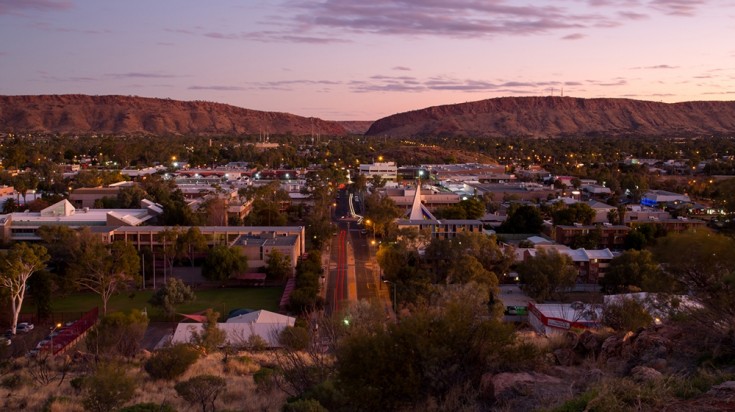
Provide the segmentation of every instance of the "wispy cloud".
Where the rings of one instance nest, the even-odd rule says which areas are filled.
[[[235,86],[217,85],[202,86],[195,85],[187,88],[190,90],[200,90],[223,91],[241,91],[248,90],[247,88],[239,86]]]
[[[574,33],[562,37],[561,39],[564,40],[577,40],[582,39],[587,36],[581,33]]]
[[[21,15],[27,12],[60,11],[68,10],[73,8],[73,3],[69,0],[0,0],[0,15],[10,14]]]
[[[200,27],[196,27],[191,29],[179,29],[166,28],[165,31],[173,33],[200,36],[216,40],[226,40],[230,41],[241,40],[254,41],[268,43],[273,43],[282,42],[289,43],[322,44],[350,43],[351,40],[335,37],[332,35],[321,33],[317,33],[303,34],[305,31],[298,31],[300,34],[293,34],[297,31],[286,30],[282,31],[259,31],[230,33],[211,31],[206,31]]]
[[[652,0],[650,3],[652,7],[669,15],[688,17],[694,16],[699,8],[707,4],[707,0]]]
[[[666,64],[661,64],[657,65],[649,66],[644,66],[634,67],[630,69],[637,70],[643,70],[664,69],[676,69],[680,67],[678,66],[673,66]]]
[[[186,77],[182,75],[177,75],[164,73],[154,72],[127,72],[125,73],[109,73],[104,75],[107,77],[117,79],[139,78],[158,79],[165,78],[169,78]]]
[[[108,34],[113,32],[107,29],[87,29],[64,27],[58,27],[46,22],[35,22],[30,25],[34,29],[52,32],[63,33],[71,33],[94,34]]]
[[[409,67],[403,66],[395,66],[391,69],[397,71],[409,71],[413,70]]]
[[[621,18],[629,20],[639,20],[648,19],[650,16],[646,14],[629,11],[622,11],[618,12],[618,14]]]

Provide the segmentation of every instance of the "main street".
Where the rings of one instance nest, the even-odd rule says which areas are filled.
[[[387,314],[390,310],[390,303],[386,286],[380,282],[380,270],[374,255],[377,250],[377,244],[371,244],[374,239],[370,234],[366,234],[362,227],[358,225],[357,219],[341,216],[347,216],[349,212],[346,191],[341,191],[335,210],[335,222],[338,228],[337,234],[333,237],[331,245],[329,263],[326,269],[326,308],[329,313],[335,313],[346,308],[349,303],[364,300],[385,306]]]

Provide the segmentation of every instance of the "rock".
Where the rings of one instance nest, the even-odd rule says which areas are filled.
[[[601,346],[600,351],[602,358],[607,359],[615,357],[619,354],[620,347],[622,346],[622,340],[617,336],[613,335],[604,340]]]
[[[727,381],[713,387],[706,393],[709,395],[713,395],[718,397],[727,398],[735,398],[735,381]]]
[[[542,391],[547,389],[556,390],[553,386],[563,385],[567,386],[567,383],[558,378],[540,373],[530,372],[523,372],[519,373],[504,373],[498,374],[492,377],[492,384],[494,388],[495,399],[500,402],[510,400],[519,396],[529,396],[536,391]]]
[[[577,347],[580,347],[584,349],[585,353],[590,353],[590,352],[594,353],[598,351],[600,345],[597,336],[589,330],[585,330],[582,334],[579,335],[578,343]]]
[[[577,357],[575,353],[572,349],[566,348],[562,348],[554,351],[553,353],[555,357],[558,364],[562,366],[571,366],[577,363]]]
[[[663,377],[662,373],[652,368],[645,366],[640,365],[635,367],[631,371],[631,376],[635,381],[640,382],[648,382],[657,380]]]
[[[647,366],[656,370],[662,372],[667,368],[668,364],[667,360],[663,358],[658,358],[647,362],[645,366]]]
[[[494,402],[495,398],[495,390],[493,382],[493,374],[487,373],[482,375],[480,382],[479,389],[478,397],[482,400],[488,403]]]

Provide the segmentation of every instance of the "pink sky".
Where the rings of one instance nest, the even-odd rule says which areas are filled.
[[[505,96],[558,95],[581,97],[620,97],[670,102],[692,100],[733,100],[735,96],[735,0],[560,0],[550,1],[450,0],[255,0],[244,1],[158,0],[101,1],[97,0],[0,0],[0,94],[115,94],[222,102],[256,110],[277,111],[334,120],[372,120],[399,112],[433,106]]]

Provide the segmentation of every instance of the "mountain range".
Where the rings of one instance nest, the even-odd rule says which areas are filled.
[[[459,104],[437,106],[392,115],[372,122],[360,121],[330,121],[284,113],[252,110],[219,103],[124,96],[57,95],[24,96],[0,96],[0,132],[18,132],[140,134],[162,135],[263,134],[304,136],[313,134],[337,136],[356,134],[396,137],[447,136],[504,137],[529,137],[533,138],[606,135],[613,136],[637,135],[652,136],[730,134],[735,132],[735,101],[697,101],[677,103],[666,103],[628,99],[602,98],[589,99],[566,97],[503,97]]]

